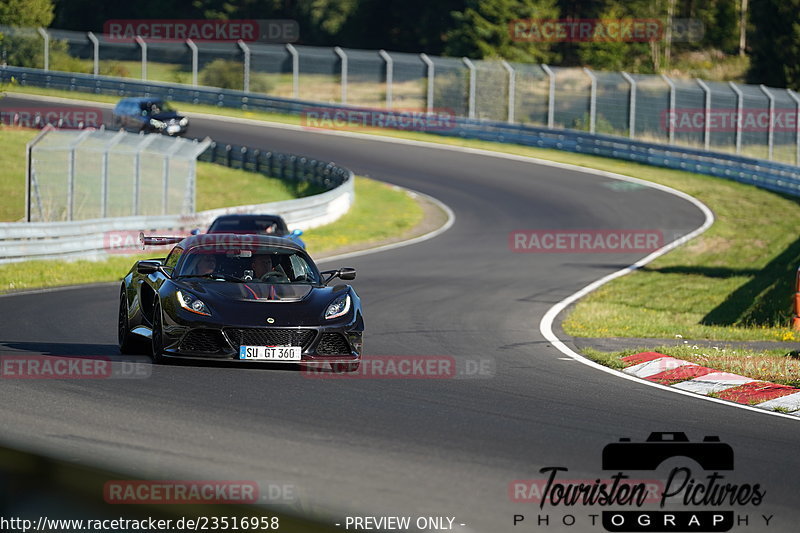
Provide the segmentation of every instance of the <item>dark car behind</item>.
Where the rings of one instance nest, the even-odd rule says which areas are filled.
[[[112,115],[113,126],[122,128],[129,131],[152,133],[160,133],[168,135],[185,135],[188,129],[188,118],[179,114],[168,102],[158,98],[137,97],[122,99],[114,108]]]
[[[231,214],[217,217],[210,226],[207,233],[212,234],[218,233],[251,234],[267,235],[286,238],[305,248],[305,244],[300,237],[303,232],[299,230],[290,231],[284,219],[278,215],[252,214]]]

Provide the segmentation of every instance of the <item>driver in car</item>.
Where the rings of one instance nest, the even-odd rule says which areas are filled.
[[[198,260],[196,264],[196,271],[197,275],[205,275],[214,273],[217,265],[216,257],[212,254],[202,254]]]
[[[259,254],[254,256],[251,264],[253,271],[253,275],[254,279],[264,280],[268,278],[283,279],[287,277],[280,266],[274,266],[272,257],[268,254]]]

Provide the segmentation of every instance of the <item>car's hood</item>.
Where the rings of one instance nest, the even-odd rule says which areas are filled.
[[[166,122],[172,120],[179,120],[184,117],[174,111],[166,112],[150,115],[150,118],[152,118]]]
[[[211,320],[232,327],[253,327],[271,325],[278,326],[304,326],[320,324],[326,308],[337,296],[352,290],[350,286],[340,285],[332,287],[295,284],[236,283],[206,279],[186,279],[174,281],[172,288],[188,292],[204,301],[212,311]],[[342,320],[352,319],[350,314]]]

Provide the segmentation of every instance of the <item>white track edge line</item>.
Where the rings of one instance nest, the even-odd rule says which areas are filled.
[[[697,398],[727,406],[748,410],[754,412],[776,416],[798,421],[796,416],[724,400],[686,391],[646,380],[600,364],[574,351],[561,340],[553,331],[553,325],[556,319],[568,306],[613,280],[635,271],[677,247],[700,235],[710,228],[714,221],[714,215],[706,205],[690,195],[663,185],[644,182],[643,184],[687,200],[700,209],[705,215],[705,222],[693,231],[671,242],[629,266],[605,276],[586,286],[552,306],[543,316],[539,325],[540,332],[553,347],[574,360],[593,368],[637,383],[693,398]],[[636,178],[604,172],[607,177],[638,183],[644,181]]]
[[[433,238],[447,231],[454,225],[456,218],[455,214],[450,207],[441,201],[429,195],[401,187],[403,189],[428,200],[445,212],[447,219],[443,225],[433,230],[419,236],[397,242],[366,249],[321,258],[318,262],[319,263],[352,258],[395,249],[423,242]]]

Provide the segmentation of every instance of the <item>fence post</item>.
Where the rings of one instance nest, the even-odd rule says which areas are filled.
[[[768,159],[773,161],[774,137],[774,96],[769,91],[765,85],[761,84],[760,87],[761,91],[769,98],[769,113],[768,136]]]
[[[386,92],[386,108],[392,108],[393,75],[393,61],[390,55],[386,51],[381,49],[378,53],[385,63]]]
[[[244,92],[250,92],[249,88],[250,86],[250,49],[247,45],[243,40],[240,39],[236,42],[242,51],[244,56],[243,89]]]
[[[198,82],[198,49],[196,45],[192,39],[186,39],[185,44],[190,48],[192,55],[192,86],[197,88]]]
[[[506,60],[501,60],[501,63],[508,73],[509,77],[508,82],[508,97],[507,95],[508,109],[507,122],[511,124],[514,122],[515,103],[515,93],[516,73],[512,66]]]
[[[704,150],[709,150],[710,146],[710,125],[711,103],[711,91],[707,84],[700,79],[695,79],[696,83],[703,89],[705,95],[704,112]]]
[[[77,148],[83,141],[86,137],[94,131],[93,129],[87,129],[82,132],[70,143],[69,148],[67,175],[67,220],[71,222],[74,218],[74,187],[76,168],[76,152]]]
[[[630,87],[629,100],[629,138],[634,139],[635,135],[636,111],[636,105],[637,87],[636,80],[631,75],[622,70],[621,74],[625,80],[629,83]]]
[[[96,77],[99,73],[99,41],[92,31],[87,32],[87,37],[93,45],[93,73]]]
[[[196,165],[200,155],[204,153],[214,144],[213,154],[216,148],[213,141],[209,137],[205,137],[199,144],[196,138],[193,142],[195,146],[195,156],[189,159],[189,166],[188,181],[182,209],[182,214],[186,214],[195,213]]]
[[[340,72],[341,100],[342,105],[347,103],[348,66],[348,57],[342,48],[337,46],[338,47],[334,47],[334,51],[339,58],[341,63]]]
[[[669,132],[668,135],[668,140],[669,144],[674,144],[674,138],[675,130],[674,126],[675,114],[675,96],[676,91],[674,83],[666,74],[662,74],[661,77],[669,85],[669,111],[667,123]]]
[[[420,57],[427,67],[427,89],[426,102],[427,112],[431,113],[433,109],[434,91],[435,69],[434,63],[425,53],[421,53]]]
[[[554,128],[555,96],[555,74],[549,66],[545,64],[540,65],[549,78],[548,110],[547,126],[550,130]]]
[[[800,166],[800,98],[792,89],[787,89],[788,95],[795,101],[796,105],[796,115],[795,119],[796,127],[795,133],[796,137],[796,143],[795,164]]]
[[[473,119],[475,118],[476,104],[476,84],[477,82],[476,67],[469,58],[462,57],[462,60],[469,70],[469,81],[468,104],[468,118]]]
[[[132,215],[136,216],[140,214],[140,203],[141,181],[141,153],[148,145],[154,141],[157,136],[156,134],[146,135],[140,134],[144,139],[135,146],[134,183],[134,193],[133,211]]]
[[[292,57],[292,69],[293,91],[293,98],[299,98],[299,55],[295,47],[290,43],[286,43],[286,48]]]
[[[109,151],[125,137],[127,133],[123,130],[120,130],[115,134],[103,148],[102,163],[101,205],[101,217],[105,219],[108,215],[109,184]]]
[[[590,69],[584,67],[583,70],[590,79],[591,85],[590,91],[589,112],[589,129],[590,133],[594,134],[596,129],[596,111],[597,89],[597,79]]]
[[[49,35],[44,28],[38,27],[37,30],[42,37],[44,41],[44,70],[49,72]]]
[[[147,79],[147,45],[145,41],[141,37],[137,35],[134,39],[141,48],[141,79],[146,82]]]
[[[33,178],[35,171],[33,163],[33,151],[36,144],[50,132],[55,129],[49,125],[44,127],[36,137],[26,144],[26,193],[25,220],[30,223],[32,218],[31,210],[31,206],[33,191]],[[41,220],[43,217],[41,203],[39,200],[38,207]]]
[[[729,86],[737,96],[737,110],[736,119],[735,142],[735,150],[736,154],[740,154],[741,152],[742,132],[743,94],[733,81],[729,81]]]
[[[169,185],[170,163],[173,156],[176,152],[182,148],[182,142],[178,139],[173,140],[173,145],[163,156],[162,177],[163,187],[163,191],[162,214],[167,215],[168,213]]]

